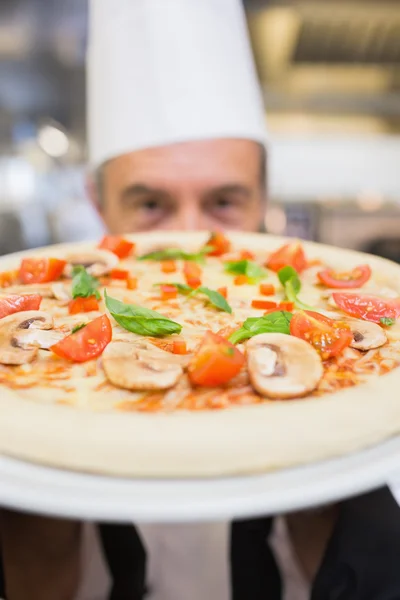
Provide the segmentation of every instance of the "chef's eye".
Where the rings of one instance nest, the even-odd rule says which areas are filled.
[[[244,203],[239,199],[233,196],[225,195],[219,195],[208,199],[203,209],[213,218],[222,222],[234,224],[241,219],[245,208]]]
[[[160,199],[154,198],[150,198],[143,201],[141,206],[142,210],[152,212],[156,211],[162,208],[163,203]]]

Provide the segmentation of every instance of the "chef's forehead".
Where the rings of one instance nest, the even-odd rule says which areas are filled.
[[[114,157],[105,162],[94,171],[94,178],[99,191],[103,191],[104,182],[109,166],[113,166],[117,167],[123,162],[130,165],[134,174],[136,165],[140,165],[140,159],[145,155],[154,155],[154,151],[162,150],[161,156],[164,158],[175,154],[176,148],[180,146],[184,152],[184,156],[187,161],[192,156],[196,161],[200,152],[202,153],[204,162],[214,165],[215,163],[216,154],[221,148],[221,144],[213,145],[210,153],[210,146],[204,147],[205,140],[199,140],[180,144],[172,144],[160,147],[149,148],[141,150],[137,150]],[[259,176],[260,186],[264,192],[267,187],[267,152],[265,146],[261,143],[250,140],[238,140],[247,144],[241,144],[241,149],[245,151],[250,148],[249,156],[250,160],[254,159],[257,163],[259,170]],[[223,151],[227,152],[234,147],[233,143],[239,141],[237,140],[223,139],[225,140],[209,140],[207,142],[224,141]],[[224,164],[222,161],[221,166],[221,175],[223,175]],[[182,172],[182,178],[186,174]],[[178,171],[179,178],[181,171]],[[202,151],[207,148],[207,152]],[[130,159],[129,164],[126,159]]]

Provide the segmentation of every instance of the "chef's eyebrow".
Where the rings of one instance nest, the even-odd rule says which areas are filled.
[[[139,198],[142,196],[151,194],[161,196],[167,197],[168,195],[164,190],[157,188],[150,187],[144,184],[134,184],[130,185],[123,190],[121,194],[121,201],[123,202],[129,199],[130,200],[135,197]]]
[[[252,194],[252,190],[250,188],[240,184],[228,184],[226,185],[218,186],[207,191],[206,194],[208,196],[213,196],[217,194],[234,194],[243,196],[246,200]]]

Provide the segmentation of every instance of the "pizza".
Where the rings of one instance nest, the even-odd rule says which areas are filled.
[[[331,458],[375,444],[400,432],[400,402],[395,391],[400,382],[400,267],[386,260],[356,252],[262,234],[155,232],[122,237],[109,235],[99,242],[53,246],[0,258],[0,451],[5,455],[62,468],[115,475],[157,477],[195,477],[261,472]]]

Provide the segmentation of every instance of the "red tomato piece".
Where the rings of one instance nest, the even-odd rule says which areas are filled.
[[[178,292],[176,287],[172,285],[165,284],[160,286],[161,298],[163,300],[175,299],[177,296]]]
[[[117,269],[113,269],[112,271],[111,269],[110,275],[111,279],[126,280],[129,278],[129,273],[127,270]]]
[[[361,265],[348,272],[338,272],[331,269],[326,269],[318,273],[318,278],[321,283],[328,287],[335,288],[358,288],[365,284],[371,278],[371,268],[367,265]]]
[[[183,340],[174,340],[172,346],[172,353],[176,354],[183,355],[187,354],[187,349],[186,342]]]
[[[137,288],[138,282],[137,277],[128,277],[128,278],[126,281],[126,285],[127,289],[132,290],[136,290]]]
[[[247,250],[242,250],[240,253],[240,260],[249,260],[254,261],[255,259],[256,258],[254,253]]]
[[[259,291],[261,295],[268,296],[270,296],[275,294],[275,289],[274,285],[271,284],[261,283],[259,287]]]
[[[238,274],[233,280],[235,285],[244,285],[249,283],[249,279],[247,275],[242,274]]]
[[[294,308],[294,303],[292,302],[285,301],[280,303],[279,302],[278,309],[281,310],[289,312],[292,312]]]
[[[185,261],[183,267],[183,272],[187,285],[195,289],[201,286],[201,281],[202,271],[200,267],[197,263],[190,261]]]
[[[213,247],[213,250],[207,255],[212,256],[220,256],[228,252],[231,247],[231,243],[225,236],[222,232],[217,231],[212,233],[206,245]]]
[[[228,291],[227,287],[221,287],[216,290],[226,299],[227,299]]]
[[[310,311],[302,311],[293,315],[290,325],[290,331],[291,335],[298,337],[307,341],[316,349],[324,360],[337,356],[350,344],[353,339],[353,335],[348,325],[339,321],[335,321],[316,312]]]
[[[99,305],[96,296],[93,295],[88,297],[78,297],[70,301],[68,306],[69,314],[74,315],[72,314],[77,314],[83,312],[89,312],[99,310]]]
[[[135,244],[127,240],[120,236],[114,235],[105,235],[101,241],[98,247],[101,249],[107,250],[115,254],[121,259],[126,258],[130,254],[131,254],[135,247]]]
[[[251,306],[256,309],[266,310],[270,309],[275,308],[278,306],[276,302],[259,299],[256,299],[252,300]]]
[[[332,297],[337,306],[346,313],[357,318],[374,322],[379,324],[381,318],[385,318],[396,319],[400,317],[400,299],[388,299],[377,296],[342,292],[333,292]]]
[[[23,284],[45,283],[57,280],[62,274],[66,264],[66,261],[55,258],[31,258],[33,259],[25,258],[27,259],[22,259],[19,272],[19,277]]]
[[[10,286],[13,285],[18,282],[19,278],[19,270],[11,270],[13,271],[8,271],[0,273],[0,288],[5,288]]]
[[[173,273],[177,271],[176,261],[172,260],[166,260],[161,262],[161,271],[164,273]]]
[[[302,245],[298,242],[293,242],[283,246],[269,256],[265,266],[273,271],[277,272],[282,268],[286,266],[292,266],[300,274],[307,266],[307,260]]]
[[[86,326],[71,334],[50,348],[54,353],[62,358],[75,362],[85,362],[96,358],[101,355],[105,348],[112,339],[112,327],[109,319],[107,315],[101,315],[86,325]]]
[[[5,297],[0,298],[0,319],[7,316],[21,311],[38,310],[40,306],[42,300],[42,296],[38,294],[32,294],[28,295],[12,295]]]
[[[197,352],[190,362],[188,368],[188,372],[191,383],[198,386],[212,387],[224,384],[237,375],[242,368],[245,362],[245,358],[239,349],[222,337],[211,332],[207,332],[204,337]]]

